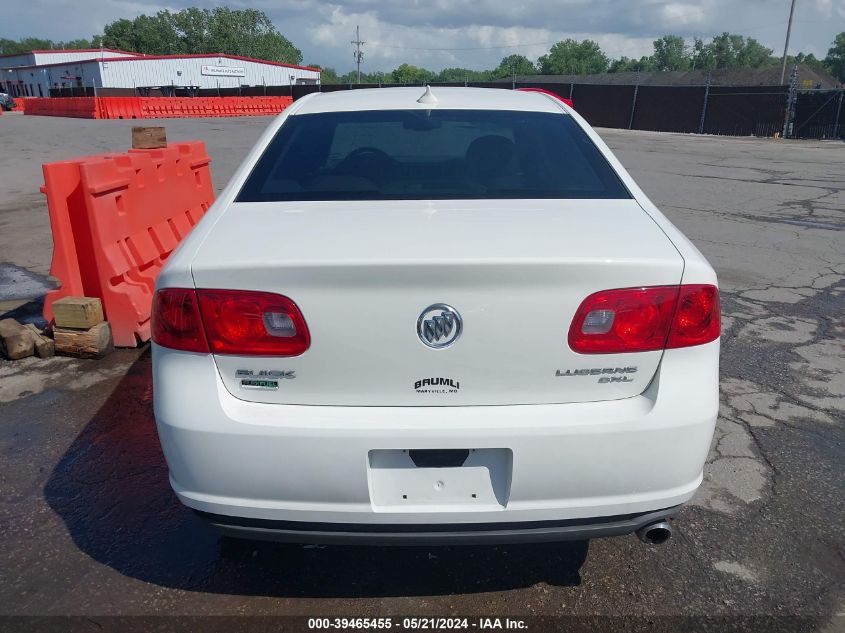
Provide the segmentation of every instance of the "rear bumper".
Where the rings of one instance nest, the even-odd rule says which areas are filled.
[[[367,541],[373,531],[381,541],[426,542],[557,540],[634,532],[653,512],[658,520],[692,496],[702,480],[702,470],[712,438],[718,407],[718,342],[698,347],[667,351],[653,382],[641,396],[616,401],[555,405],[432,407],[356,407],[277,405],[246,402],[233,397],[224,387],[210,355],[176,352],[154,346],[154,386],[156,419],[174,490],[185,505],[212,516],[227,530],[256,537],[264,534],[310,542]],[[386,503],[374,487],[385,481],[385,473],[373,474],[373,453],[410,449],[493,449],[509,456],[507,482],[491,498],[439,505],[429,499],[417,504]]]
[[[372,525],[307,523],[230,517],[196,511],[198,515],[227,535],[241,538],[306,544],[395,546],[503,544],[551,542],[588,539],[631,534],[643,527],[672,517],[680,510],[677,506],[665,510],[631,515],[557,521],[484,524],[465,524],[449,525],[437,524],[415,525],[377,524]]]

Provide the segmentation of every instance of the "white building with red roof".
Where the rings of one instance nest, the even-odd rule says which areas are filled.
[[[50,89],[67,88],[145,90],[160,89],[166,93],[181,89],[223,90],[242,87],[285,86],[296,84],[316,84],[320,82],[320,69],[225,54],[173,55],[141,55],[131,52],[108,49],[89,49],[85,50],[42,50],[19,54],[0,56],[0,92],[6,92],[16,97],[50,96]]]

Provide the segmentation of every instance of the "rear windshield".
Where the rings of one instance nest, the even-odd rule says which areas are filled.
[[[631,198],[619,178],[581,128],[566,114],[487,110],[439,110],[433,109],[336,112],[289,116],[254,167],[236,201],[245,202],[331,200],[450,199],[550,198],[555,199],[610,199]]]

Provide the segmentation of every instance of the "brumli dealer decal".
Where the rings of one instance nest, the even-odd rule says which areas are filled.
[[[458,393],[460,386],[459,382],[451,378],[440,378],[427,378],[418,380],[414,383],[414,387],[417,393],[431,393],[435,394]]]

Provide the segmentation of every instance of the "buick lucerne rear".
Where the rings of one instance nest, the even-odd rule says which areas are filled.
[[[636,533],[648,542],[661,542],[672,532],[668,521],[700,485],[718,409],[719,298],[714,271],[699,252],[650,202],[590,126],[573,109],[546,94],[466,88],[392,88],[316,94],[298,100],[271,124],[212,208],[171,258],[158,280],[153,312],[155,415],[173,487],[180,500],[229,534],[300,542],[396,544],[547,541]]]

